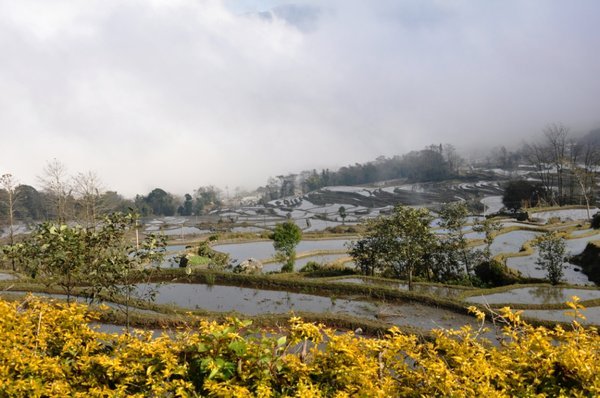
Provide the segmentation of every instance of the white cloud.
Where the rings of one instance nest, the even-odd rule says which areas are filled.
[[[291,8],[284,2],[222,1],[12,1],[0,0],[0,124],[3,150],[0,172],[10,171],[25,182],[34,183],[46,160],[56,157],[66,163],[71,171],[97,169],[107,186],[126,194],[143,193],[157,185],[180,194],[206,184],[253,187],[264,183],[268,176],[307,168],[335,166],[416,149],[433,142],[454,142],[457,146],[486,145],[537,133],[547,122],[560,121],[582,131],[600,123],[596,108],[600,94],[598,39],[594,17],[600,7],[594,2],[516,2],[358,1],[304,2]],[[268,19],[257,12],[270,10]]]

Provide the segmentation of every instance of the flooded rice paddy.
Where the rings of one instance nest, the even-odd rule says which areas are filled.
[[[519,230],[518,230],[498,235],[494,240],[490,248],[492,255],[496,255],[502,253],[515,253],[519,252],[524,243],[541,235],[542,234],[538,232]]]
[[[582,301],[596,299],[600,299],[600,290],[583,289],[548,286],[538,286],[534,287],[517,288],[504,292],[468,297],[466,301],[476,303],[487,304],[558,304],[570,301],[572,296],[578,296]]]
[[[585,220],[588,219],[587,213],[587,209],[562,209],[558,210],[547,211],[532,213],[530,216],[533,218],[538,219],[545,223],[549,221],[552,218],[557,218],[563,221]],[[590,217],[599,211],[599,209],[595,208],[590,208]]]
[[[335,261],[348,256],[347,254],[322,254],[324,255],[309,256],[300,258],[295,260],[294,270],[297,271],[304,267],[308,262],[312,261],[316,262],[320,264],[325,264],[335,262]],[[263,272],[279,272],[284,264],[280,263],[269,263],[263,265]]]
[[[538,265],[536,263],[538,256],[537,249],[532,255],[519,257],[506,258],[506,264],[508,267],[518,271],[525,277],[539,278],[543,279],[547,277],[547,272]],[[583,285],[594,285],[583,272],[582,274],[580,267],[564,261],[563,266],[563,277],[561,281],[572,284]]]
[[[539,320],[544,320],[554,322],[564,322],[568,323],[572,322],[575,318],[568,314],[568,310],[523,310],[523,316],[526,317]],[[600,325],[600,307],[590,307],[580,311],[587,318],[585,319],[578,318],[577,321],[584,325]]]
[[[536,263],[539,256],[537,249],[535,249],[533,254],[526,256],[508,258],[506,261],[507,266],[520,272],[524,276],[536,278],[546,278],[547,272]],[[593,285],[586,275],[582,273],[579,267],[568,262],[563,262],[563,271],[564,275],[562,280],[567,283],[583,285]],[[599,235],[592,235],[594,236],[572,239],[567,239],[565,242],[567,250],[567,257],[581,253],[585,248],[590,240],[598,239]]]
[[[211,247],[217,251],[229,254],[231,260],[240,262],[250,258],[255,258],[261,260],[265,260],[273,257],[275,253],[272,241],[261,241],[257,242],[240,243],[215,245]],[[296,248],[297,253],[316,251],[344,251],[347,249],[345,245],[350,241],[347,239],[331,239],[327,240],[302,240]]]
[[[304,312],[340,314],[367,319],[383,321],[394,325],[414,327],[429,330],[436,328],[455,328],[468,324],[475,326],[477,321],[472,317],[447,310],[416,303],[386,303],[348,298],[333,298],[282,291],[273,291],[230,286],[195,284],[180,284],[175,283],[166,285],[138,284],[138,292],[143,293],[156,288],[155,302],[159,304],[172,304],[189,309],[200,309],[219,312],[228,312],[233,311],[246,315],[275,314],[287,314],[294,311]]]
[[[428,294],[439,297],[448,297],[455,298],[461,295],[464,291],[464,289],[445,286],[418,284],[413,284],[413,291],[419,293]],[[348,283],[370,285],[394,288],[400,290],[408,290],[408,284],[403,282],[399,282],[388,280],[376,280],[368,278],[352,277],[331,280],[335,283]]]
[[[0,273],[0,281],[14,280],[18,278],[15,275],[6,273]]]

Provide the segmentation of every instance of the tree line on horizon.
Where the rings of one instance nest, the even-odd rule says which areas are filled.
[[[113,190],[105,189],[99,177],[93,171],[81,172],[71,176],[67,173],[65,165],[56,159],[47,163],[39,180],[41,190],[31,185],[19,183],[15,177],[0,170],[0,227],[10,224],[9,219],[24,221],[60,220],[79,220],[90,224],[100,215],[132,209],[144,216],[202,215],[224,204],[222,192],[216,186],[203,186],[180,197],[157,187],[145,195],[139,194],[132,199],[126,198]],[[583,136],[578,137],[571,134],[568,128],[560,124],[551,124],[544,129],[542,137],[530,143],[525,143],[515,150],[508,150],[503,146],[492,149],[477,166],[513,170],[521,164],[527,164],[532,167],[538,181],[521,181],[515,186],[519,192],[515,196],[515,206],[524,201],[533,204],[540,202],[555,205],[574,203],[594,203],[596,195],[595,186],[597,172],[600,168],[600,129],[594,130]],[[270,178],[265,186],[258,188],[256,192],[263,203],[283,197],[307,193],[326,186],[339,185],[356,185],[401,179],[409,182],[434,182],[461,177],[466,162],[451,144],[440,144],[388,158],[383,156],[363,164],[357,163],[334,170],[306,170],[296,174],[281,175]]]
[[[220,191],[214,186],[200,187],[190,194],[186,193],[182,198],[157,187],[145,195],[136,195],[134,199],[129,199],[112,190],[106,189],[97,174],[91,171],[69,175],[64,164],[55,159],[48,162],[39,178],[40,189],[31,185],[20,183],[16,177],[8,173],[0,174],[0,232],[4,226],[11,229],[18,222],[35,222],[53,220],[62,223],[77,221],[85,226],[94,225],[102,216],[117,212],[126,212],[133,210],[143,216],[172,216],[177,215],[188,216],[202,214],[221,205]]]
[[[516,149],[510,150],[503,146],[493,148],[486,156],[474,163],[467,165],[492,169],[497,168],[508,171],[514,171],[521,165],[529,165],[537,181],[533,181],[507,176],[507,179],[519,181],[519,187],[533,195],[527,201],[556,205],[593,203],[595,196],[595,183],[600,164],[600,128],[579,136],[572,133],[569,128],[559,123],[554,123],[544,127],[541,137],[529,142],[524,142]],[[402,180],[408,183],[435,182],[464,177],[467,163],[451,144],[428,145],[425,149],[391,157],[380,156],[373,161],[346,166],[334,171],[328,169],[316,170],[306,170],[296,174],[281,175],[270,178],[265,186],[259,188],[263,202],[306,193],[328,186],[343,185],[359,185],[394,180]],[[520,205],[521,198],[516,199]]]
[[[583,136],[574,136],[567,127],[561,124],[550,124],[544,130],[541,138],[533,142],[524,144],[518,154],[519,161],[529,165],[535,178],[513,178],[505,184],[504,204],[508,209],[517,210],[522,207],[549,206],[558,206],[574,204],[587,206],[588,210],[596,203],[598,173],[600,169],[600,129],[594,130]]]
[[[343,185],[358,185],[372,183],[386,180],[403,179],[413,182],[419,182],[442,181],[457,176],[460,168],[466,161],[459,155],[453,145],[449,144],[431,145],[419,151],[412,151],[402,155],[397,155],[390,158],[381,155],[373,161],[362,164],[358,163],[340,168],[336,171],[323,168],[320,172],[315,169],[303,171],[298,174],[279,175],[275,178],[270,178],[265,186],[258,189],[265,202],[300,193],[304,194],[326,186]]]

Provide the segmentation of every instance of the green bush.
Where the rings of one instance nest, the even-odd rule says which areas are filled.
[[[209,246],[208,242],[200,242],[197,252],[198,256],[204,257],[210,259],[212,264],[213,264],[217,267],[215,269],[221,268],[227,266],[229,259],[229,255],[224,253],[220,253],[215,251]]]
[[[516,220],[519,221],[528,221],[529,217],[528,213],[526,211],[524,212],[520,212],[516,213]]]
[[[491,260],[490,262],[484,261],[475,267],[475,275],[485,284],[491,286],[503,286],[518,283],[519,281],[519,277],[509,270],[509,269],[499,262],[495,260]]]
[[[600,212],[597,212],[592,218],[591,223],[591,227],[594,229],[600,229]]]
[[[317,271],[322,269],[323,267],[323,265],[315,261],[309,261],[306,265],[299,270],[299,272],[304,273]]]
[[[306,272],[303,274],[307,277],[331,277],[338,276],[357,275],[357,270],[349,268],[340,266],[341,267],[335,267],[323,267],[320,269],[313,271]]]

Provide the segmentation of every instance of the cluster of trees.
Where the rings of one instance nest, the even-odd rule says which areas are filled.
[[[509,152],[505,150],[496,151],[495,159],[498,166],[504,165],[508,168],[515,166],[517,161],[529,164],[534,169],[535,181],[520,179],[510,181],[505,188],[504,203],[507,208],[514,210],[524,207],[530,207],[540,205],[552,205],[581,204],[589,206],[595,203],[597,193],[596,184],[598,173],[600,169],[600,130],[594,130],[583,136],[574,136],[569,129],[561,124],[551,124],[544,129],[542,138],[535,142],[527,144],[517,152]]]
[[[146,195],[136,195],[134,202],[134,208],[143,216],[148,216],[152,215],[159,216],[170,216],[179,215],[184,216],[199,215],[218,207],[222,205],[220,190],[213,186],[199,187],[193,194],[186,193],[182,199],[159,188],[154,189]]]
[[[281,270],[283,272],[293,272],[295,263],[296,253],[295,249],[302,239],[302,231],[293,221],[290,220],[276,225],[273,232],[270,237],[273,241],[274,248],[276,252],[276,257],[284,264]]]
[[[299,174],[282,175],[275,178],[271,178],[265,187],[259,188],[266,201],[302,193],[306,193],[329,185],[355,185],[371,183],[379,181],[405,178],[412,182],[440,181],[459,175],[459,168],[464,162],[451,144],[439,145],[432,145],[420,151],[413,151],[403,155],[390,158],[378,157],[375,161],[343,167],[335,171],[324,169],[319,172],[316,170],[304,171]]]
[[[149,234],[140,242],[132,243],[129,233],[138,227],[138,215],[133,213],[113,213],[102,218],[98,226],[87,228],[80,225],[71,226],[63,223],[45,222],[37,225],[33,231],[21,242],[0,247],[0,251],[11,261],[14,270],[19,271],[49,286],[57,286],[64,291],[68,302],[75,293],[88,297],[92,302],[100,297],[122,304],[128,324],[130,303],[137,295],[135,284],[146,273],[150,270],[149,265],[161,261],[165,251],[166,237]]]
[[[595,203],[595,183],[600,164],[600,129],[594,130],[583,136],[574,136],[568,128],[560,124],[551,124],[544,129],[542,138],[535,142],[527,144],[512,152],[503,146],[492,149],[482,166],[497,167],[507,170],[512,170],[520,164],[527,164],[531,166],[540,184],[534,184],[537,192],[531,200],[553,205]],[[419,151],[413,151],[400,156],[388,158],[382,156],[371,162],[343,167],[335,171],[329,169],[306,171],[296,174],[281,175],[270,179],[266,186],[257,189],[265,201],[306,193],[326,186],[367,184],[385,180],[406,179],[410,182],[421,182],[440,181],[459,176],[461,166],[465,163],[451,144],[429,146]]]
[[[595,197],[594,191],[597,172],[600,167],[600,130],[593,131],[582,137],[575,137],[571,134],[569,129],[561,124],[552,124],[545,128],[543,138],[537,142],[526,145],[524,152],[526,159],[534,166],[542,188],[543,200],[552,205],[559,205],[589,202],[593,202]]]
[[[364,231],[350,246],[350,252],[357,266],[363,274],[372,276],[376,274],[407,280],[411,290],[414,276],[431,281],[448,283],[502,285],[514,283],[518,280],[517,276],[493,259],[490,248],[501,225],[493,219],[484,219],[476,222],[473,231],[484,233],[484,244],[482,249],[476,251],[470,247],[465,236],[465,228],[468,218],[468,211],[464,202],[455,202],[444,205],[439,214],[439,226],[446,231],[443,235],[434,234],[431,227],[433,217],[428,209],[396,206],[390,216],[382,216],[365,222]],[[566,251],[564,237],[551,231],[536,242],[539,252],[538,265],[547,272],[547,278],[553,285],[561,282]]]
[[[3,174],[0,178],[0,229],[8,229],[9,242],[13,244],[14,228],[18,222],[31,222],[49,220],[55,220],[61,224],[69,220],[76,220],[85,226],[94,225],[99,217],[117,211],[125,211],[133,206],[133,202],[126,199],[114,191],[105,190],[97,174],[91,171],[78,173],[74,175],[67,174],[66,167],[56,159],[47,164],[39,180],[43,189],[39,190],[30,185],[22,184],[12,174]]]
[[[546,271],[548,280],[554,285],[559,284],[564,274],[564,265],[566,253],[566,245],[564,236],[555,231],[547,233],[536,242],[539,252],[539,256],[535,263]]]
[[[525,207],[534,207],[539,206],[546,196],[545,189],[540,182],[534,181],[529,181],[522,179],[516,179],[506,183],[502,199],[504,207],[513,212]]]
[[[446,234],[439,236],[432,231],[431,224],[433,217],[427,209],[421,208],[417,209],[398,205],[389,216],[383,216],[366,221],[364,231],[357,240],[350,245],[350,252],[359,269],[366,275],[380,274],[397,278],[406,278],[411,290],[414,276],[432,281],[443,282],[455,281],[470,283],[474,275],[475,266],[482,261],[491,261],[490,247],[494,234],[499,228],[497,222],[487,219],[479,223],[474,229],[485,233],[485,247],[483,251],[474,251],[469,247],[465,234],[468,212],[466,205],[462,201],[445,205],[440,213],[440,226],[446,230]]]
[[[17,222],[29,222],[54,220],[60,223],[75,220],[85,226],[94,225],[98,218],[114,212],[126,212],[130,209],[134,209],[143,216],[172,216],[176,214],[186,216],[201,214],[222,205],[220,191],[213,186],[201,187],[194,191],[193,195],[187,194],[180,198],[159,188],[154,189],[147,195],[137,195],[134,200],[127,199],[114,191],[106,190],[98,175],[92,171],[69,174],[65,165],[55,159],[47,163],[39,179],[41,191],[30,185],[22,184],[11,174],[0,175],[0,228],[8,229],[10,242],[13,242],[14,228]]]

